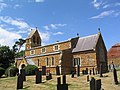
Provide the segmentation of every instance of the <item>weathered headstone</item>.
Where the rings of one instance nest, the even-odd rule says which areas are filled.
[[[97,79],[99,80],[95,80],[95,90],[101,90],[101,79]]]
[[[118,84],[117,73],[116,69],[114,67],[113,70],[114,80],[115,84]]]
[[[46,75],[46,66],[42,66],[42,75]]]
[[[91,72],[92,72],[90,69],[90,74],[91,76]]]
[[[25,69],[21,69],[20,72],[21,76],[22,74],[23,80],[24,81],[26,81],[26,78]]]
[[[89,80],[89,75],[87,75],[87,83]]]
[[[93,76],[90,81],[90,90],[95,90],[95,80]]]
[[[59,66],[56,66],[56,75],[60,75],[60,71]]]
[[[42,71],[39,71],[39,69],[36,69],[36,84],[38,84],[42,82]]]
[[[77,76],[80,76],[80,67],[81,66],[77,65]]]
[[[88,72],[88,69],[87,67],[85,72],[87,73],[85,73],[87,76]]]
[[[66,77],[66,76],[63,75],[63,84],[61,84],[61,77],[58,77],[57,80],[57,90],[68,90],[68,84],[66,84],[66,79],[65,81]]]
[[[74,78],[74,73],[73,71],[71,77]]]
[[[17,90],[19,89],[23,89],[23,76],[20,74],[19,73],[17,80]]]
[[[93,67],[93,75],[95,75],[95,72]]]
[[[66,84],[66,75],[63,75],[63,84]]]
[[[103,77],[102,72],[102,64],[100,64],[100,77]]]

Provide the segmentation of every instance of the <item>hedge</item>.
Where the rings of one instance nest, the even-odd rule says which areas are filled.
[[[1,67],[0,68],[0,77],[3,77],[1,76],[5,73],[5,69]]]

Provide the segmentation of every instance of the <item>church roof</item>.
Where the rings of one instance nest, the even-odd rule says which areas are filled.
[[[32,37],[37,30],[36,29],[32,29],[30,33],[27,38],[28,40],[28,38],[32,38]]]
[[[74,48],[72,52],[74,53],[75,52],[80,52],[89,50],[93,50],[96,46],[99,36],[99,34],[95,34],[93,35],[88,36],[80,38],[79,38],[75,48]]]
[[[116,58],[120,57],[120,44],[118,43],[114,45],[109,49],[108,54],[108,58],[114,58],[112,57]]]

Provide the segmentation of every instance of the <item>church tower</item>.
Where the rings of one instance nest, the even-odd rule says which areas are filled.
[[[26,50],[30,49],[34,47],[41,46],[41,38],[38,32],[37,28],[35,29],[31,29],[31,31],[26,40],[26,44],[25,48]]]

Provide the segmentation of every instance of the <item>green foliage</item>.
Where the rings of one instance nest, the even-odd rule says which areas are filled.
[[[17,67],[15,66],[11,66],[9,67],[5,70],[5,74],[8,78],[8,76],[12,77],[10,76],[16,76],[16,75],[19,71]],[[10,72],[10,70],[11,70],[11,71]]]
[[[3,67],[4,69],[8,68],[11,64],[12,63],[14,63],[14,58],[15,54],[14,51],[13,51],[7,46],[0,46],[0,67]]]
[[[25,51],[23,50],[19,52],[18,52],[15,57],[17,58],[22,57],[23,57]]]
[[[4,74],[5,70],[4,68],[0,67],[0,77]]]
[[[37,68],[37,66],[33,65],[28,65],[24,67],[26,74],[27,75],[35,75],[35,71]]]

